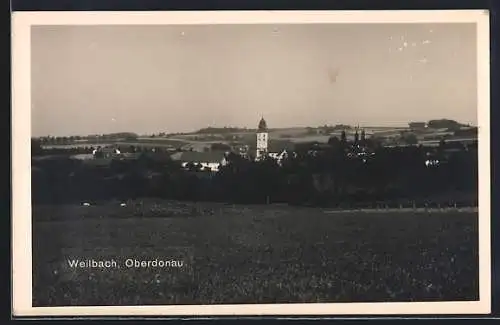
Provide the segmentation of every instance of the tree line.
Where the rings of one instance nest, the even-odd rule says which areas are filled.
[[[246,159],[236,154],[229,154],[225,165],[216,173],[200,170],[192,163],[187,170],[179,162],[171,160],[168,155],[157,156],[152,153],[145,153],[132,160],[112,160],[107,167],[99,167],[66,157],[33,161],[32,184],[33,201],[37,204],[60,204],[114,199],[123,200],[145,197],[195,201],[212,201],[248,204],[283,203],[316,206],[341,207],[407,206],[440,205],[477,205],[478,162],[477,145],[450,151],[444,143],[433,151],[421,146],[387,148],[379,145],[366,151],[364,147],[347,145],[344,141],[331,141],[320,149],[304,148],[290,155],[280,163],[272,159],[266,159],[258,162]]]
[[[135,140],[139,137],[137,134],[129,132],[121,132],[119,133],[115,133],[99,135],[95,135],[81,136],[77,135],[67,136],[44,136],[32,139],[32,141],[35,141],[41,145],[66,145],[73,144],[80,141],[85,141],[98,143],[101,142],[120,140]]]

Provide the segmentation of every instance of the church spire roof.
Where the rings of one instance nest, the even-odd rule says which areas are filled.
[[[264,118],[265,117],[261,117],[261,119],[258,125],[258,131],[267,131],[267,124]]]

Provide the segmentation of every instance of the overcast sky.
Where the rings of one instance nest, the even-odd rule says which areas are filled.
[[[476,32],[475,24],[328,24],[306,25],[104,26],[35,26],[32,30],[32,136],[53,135],[79,135],[128,131],[140,133],[193,131],[206,126],[221,126],[256,127],[261,116],[265,117],[270,127],[314,126],[326,124],[358,124],[362,126],[405,126],[409,121],[439,118],[452,118],[466,123],[477,124]]]

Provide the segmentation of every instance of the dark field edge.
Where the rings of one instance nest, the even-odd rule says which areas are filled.
[[[192,1],[174,0],[167,1],[157,0],[124,0],[118,1],[106,0],[12,0],[9,7],[13,11],[64,11],[111,10],[116,11],[139,10],[399,10],[416,9],[420,10],[439,9],[486,9],[490,10],[491,62],[491,111],[490,115],[492,159],[491,172],[492,182],[491,203],[491,215],[495,216],[500,208],[497,179],[494,171],[499,169],[499,155],[495,148],[499,148],[497,137],[499,133],[496,121],[500,121],[500,110],[497,91],[500,87],[498,76],[498,45],[499,41],[498,12],[500,1],[489,0],[415,0],[397,1],[347,0],[328,1],[314,0],[274,0],[246,0],[213,0],[209,1],[197,0]],[[25,320],[27,324],[34,320],[71,320],[75,321],[90,320],[130,320],[135,321],[148,319],[157,320],[175,320],[203,321],[208,320],[230,321],[239,320],[272,320],[276,321],[293,320],[303,323],[320,320],[342,320],[354,325],[368,319],[384,321],[391,320],[399,320],[414,321],[418,319],[435,320],[465,321],[479,318],[483,321],[493,321],[493,317],[500,317],[500,284],[497,280],[500,275],[500,253],[493,249],[500,244],[496,233],[500,231],[500,224],[496,217],[492,217],[491,223],[492,237],[492,315],[462,316],[407,315],[398,317],[389,315],[378,315],[373,317],[349,316],[336,317],[322,316],[271,316],[239,317],[229,316],[207,317],[164,317],[160,316],[140,317],[74,317],[64,316],[39,318],[31,317],[12,317],[11,303],[2,305],[5,309],[9,308],[11,319]],[[11,159],[1,159],[2,163],[7,161],[7,168],[1,169],[10,174],[2,180],[9,180],[8,185],[2,188],[3,199],[0,203],[2,214],[11,216]],[[5,142],[4,149],[11,158],[11,126],[9,122],[11,117],[11,110],[4,108],[1,113],[8,113],[0,120],[6,125],[0,129],[5,132],[2,138]],[[10,283],[1,287],[3,293],[8,293],[8,301],[11,301],[11,287]],[[11,248],[10,236],[0,236],[4,242],[3,247]],[[4,223],[2,230],[7,231],[11,229],[11,223],[5,218],[1,218]],[[9,90],[8,96],[3,97],[8,103],[4,106],[11,108],[11,94]],[[10,35],[10,15],[6,25]],[[5,265],[11,266],[11,253]],[[11,50],[10,41],[6,48]],[[9,75],[8,84],[12,81]],[[8,64],[10,67],[10,55]]]

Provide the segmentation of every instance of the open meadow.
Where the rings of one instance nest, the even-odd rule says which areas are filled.
[[[237,206],[213,203],[189,203],[149,200],[129,202],[124,207],[118,202],[97,203],[90,206],[34,206],[33,214],[33,306],[201,304],[272,303],[311,302],[437,301],[478,300],[478,212],[361,212],[346,212],[330,213],[318,208],[301,208],[277,205],[257,206]],[[67,259],[115,260],[119,266],[106,268],[71,268]],[[182,260],[183,267],[127,267],[127,260]]]

